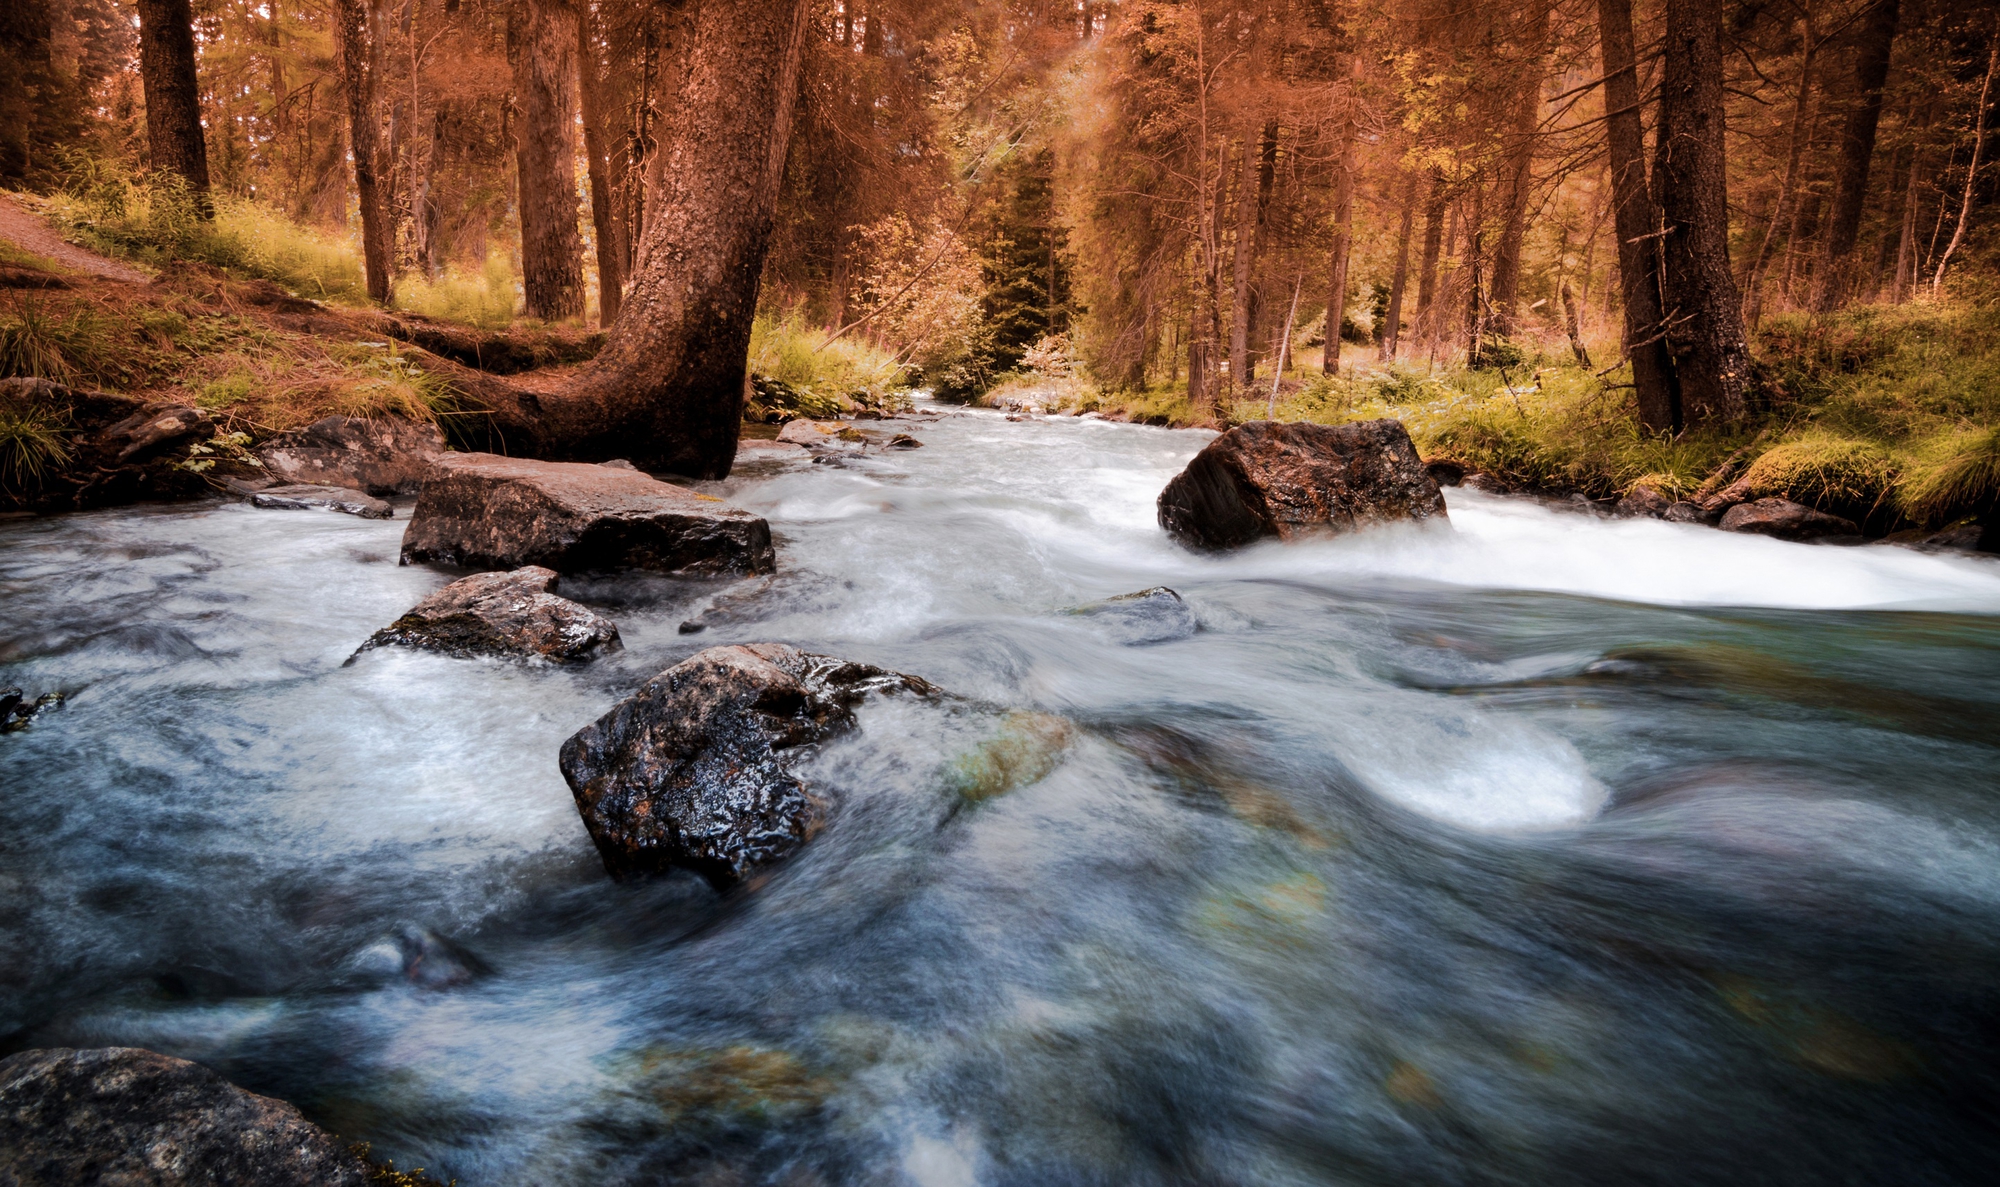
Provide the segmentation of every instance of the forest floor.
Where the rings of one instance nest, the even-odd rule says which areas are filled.
[[[35,266],[38,261],[52,261],[61,270],[84,273],[104,279],[136,284],[146,284],[153,278],[133,266],[65,241],[47,222],[23,209],[4,193],[0,193],[0,257],[6,262]],[[11,245],[16,251],[6,253],[4,245]]]

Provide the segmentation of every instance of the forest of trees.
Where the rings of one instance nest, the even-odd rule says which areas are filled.
[[[390,302],[398,281],[508,258],[528,317],[614,325],[606,355],[562,400],[488,393],[525,436],[563,453],[647,419],[706,441],[678,460],[696,472],[718,468],[753,312],[775,308],[880,344],[940,389],[972,393],[1035,350],[1066,349],[1108,389],[1180,384],[1198,409],[1244,390],[1291,348],[1333,373],[1343,336],[1371,360],[1504,365],[1527,348],[1625,350],[1640,421],[1658,430],[1755,411],[1748,333],[1777,312],[1929,298],[1989,274],[2000,235],[1988,215],[2000,15],[1987,0],[1389,0],[873,0],[10,0],[1,22],[0,185],[59,187],[80,156],[181,176],[193,192],[247,197],[359,242],[371,298]]]

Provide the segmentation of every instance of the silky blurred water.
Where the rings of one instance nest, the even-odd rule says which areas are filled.
[[[782,572],[775,581],[571,580],[564,589],[618,621],[627,649],[580,670],[352,649],[453,574],[394,563],[403,523],[219,504],[0,523],[0,683],[70,693],[69,706],[0,742],[0,1047],[133,1044],[200,1060],[390,1158],[466,1184],[1771,1183],[1986,1181],[2000,1134],[2000,563],[1881,547],[1811,547],[1448,491],[1451,524],[1197,557],[1159,534],[1151,501],[1206,435],[1095,422],[967,414],[906,426],[926,447],[829,465],[761,461],[709,489],[771,518]],[[968,703],[878,702],[811,766],[837,805],[827,829],[762,885],[724,899],[690,876],[622,886],[606,880],[555,764],[562,739],[699,646],[777,639],[925,676]],[[1137,646],[1073,607],[1163,583],[1183,593],[1201,621],[1191,637]],[[990,799],[962,798],[967,755],[1028,753]]]

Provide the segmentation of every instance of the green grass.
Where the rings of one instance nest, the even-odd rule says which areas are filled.
[[[67,275],[72,271],[55,259],[29,251],[5,240],[0,240],[0,265],[36,269],[60,275]]]
[[[487,329],[501,329],[513,322],[519,301],[516,281],[505,253],[492,252],[480,273],[472,274],[450,267],[443,276],[433,282],[411,274],[401,278],[395,291],[397,308],[434,318],[455,321]]]
[[[44,378],[63,383],[123,387],[141,377],[144,370],[140,357],[146,344],[173,338],[172,321],[163,318],[146,325],[100,310],[88,301],[27,295],[0,303],[0,377],[23,376]]]
[[[892,355],[864,339],[849,336],[826,345],[827,330],[812,324],[795,311],[759,313],[754,322],[749,352],[750,371],[794,388],[797,407],[792,410],[811,417],[832,417],[859,407],[887,411],[907,405],[907,373]]]
[[[29,494],[40,489],[47,474],[68,464],[73,455],[67,440],[68,426],[65,410],[31,405],[0,404],[0,494]]]

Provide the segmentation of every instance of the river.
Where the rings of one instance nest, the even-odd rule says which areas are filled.
[[[2000,1139],[2000,563],[1883,547],[1805,546],[1448,490],[1451,523],[1197,557],[1159,533],[1152,499],[1206,435],[1071,419],[1020,422],[976,412],[906,427],[927,444],[842,465],[760,464],[707,488],[771,519],[782,576],[767,586],[628,576],[564,586],[620,623],[626,649],[584,668],[531,666],[354,647],[451,575],[395,564],[403,524],[212,503],[0,523],[0,683],[70,693],[69,706],[0,741],[0,1047],[137,1045],[202,1061],[396,1161],[472,1187],[507,1184],[1950,1183],[1988,1181]],[[705,645],[775,639],[912,673],[1014,716],[968,719],[907,698],[865,705],[859,729],[811,760],[836,805],[825,831],[758,887],[721,900],[691,875],[617,886],[605,877],[555,763],[560,742],[653,674]],[[1013,789],[966,807],[941,789],[983,729],[1057,738]],[[1192,636],[1136,645],[1071,607],[1160,584],[1181,591],[1201,622]]]

